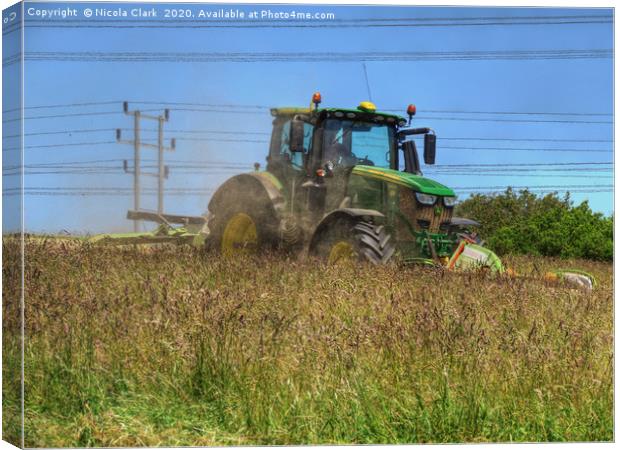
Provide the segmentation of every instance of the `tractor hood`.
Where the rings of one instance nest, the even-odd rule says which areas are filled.
[[[372,166],[358,165],[353,168],[353,173],[361,176],[373,178],[407,187],[415,191],[427,194],[439,196],[455,196],[453,190],[433,180],[414,174],[383,168]]]

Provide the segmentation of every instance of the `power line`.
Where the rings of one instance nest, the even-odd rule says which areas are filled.
[[[101,189],[96,189],[82,190],[79,188],[68,190],[50,190],[46,188],[27,188],[22,191],[18,188],[5,190],[4,195],[49,196],[133,196],[132,190],[128,188],[114,188],[113,190]],[[563,186],[558,189],[523,187],[511,187],[514,189],[526,190],[531,192],[540,193],[559,193],[563,188],[570,189],[565,192],[576,193],[605,193],[613,191],[613,186],[609,186],[601,185],[600,188],[575,188],[567,186]],[[501,187],[457,188],[453,188],[454,191],[466,194],[489,194],[498,193],[497,189],[506,190],[508,186],[499,186]],[[194,190],[185,189],[181,190],[174,190],[165,194],[169,196],[181,196],[204,195],[212,194],[215,190],[211,189]],[[143,194],[150,195],[157,195],[156,190],[148,190]]]
[[[24,133],[23,136],[36,136],[81,133],[90,133],[103,132],[114,133],[117,128],[100,128],[98,129],[80,129],[70,130],[52,131],[40,132]],[[212,130],[171,130],[169,132],[195,134],[216,134],[249,135],[269,135],[272,133],[266,132],[236,131]],[[22,136],[21,134],[15,134],[3,136],[3,138],[18,138]],[[158,132],[154,129],[143,129],[142,132]],[[119,128],[123,131],[132,131],[128,128]]]
[[[462,168],[453,170],[429,170],[425,171],[426,174],[439,175],[469,175],[474,176],[487,174],[497,176],[530,176],[531,173],[536,173],[545,172],[546,177],[559,175],[552,175],[546,172],[555,172],[563,174],[572,173],[577,173],[581,174],[586,173],[613,173],[613,168],[579,169],[572,168],[566,169],[516,169],[496,170],[490,169],[486,170],[472,169],[466,173]],[[48,164],[48,165],[8,166],[3,169],[3,173],[33,170],[85,171],[100,170],[122,170],[122,165],[106,166],[97,165],[93,166],[79,165]],[[168,164],[167,166],[172,169],[185,170],[236,170],[240,169],[247,170],[251,170],[251,164],[231,164],[227,165],[207,164],[198,164],[182,165]],[[143,165],[142,169],[157,168],[157,166],[151,165]],[[580,175],[565,175],[568,176],[582,176]]]
[[[452,189],[461,190],[465,190],[469,189],[473,190],[480,189],[505,189],[509,188],[516,189],[549,189],[553,188],[562,189],[571,189],[594,188],[613,188],[613,185],[607,185],[595,184],[593,185],[551,185],[517,186],[504,185],[498,186],[485,186],[463,187],[455,187]]]
[[[499,122],[522,123],[555,123],[578,124],[613,124],[613,121],[596,121],[548,119],[512,119],[490,118],[449,117],[444,117],[431,116],[427,117],[418,118],[418,120],[440,120],[463,121],[486,122]],[[239,114],[253,114],[255,115],[264,114],[264,111],[250,110],[245,110],[241,108],[237,110],[219,109],[212,109],[192,108],[182,107],[180,108],[174,108],[173,111],[197,112],[210,113]],[[392,112],[397,110],[384,110]]]
[[[493,19],[489,18],[447,18],[425,19],[421,18],[395,19],[380,19],[330,20],[326,22],[308,21],[285,22],[279,21],[258,21],[246,20],[243,24],[235,23],[206,23],[202,20],[187,19],[178,24],[174,21],[142,20],[124,20],[120,23],[107,20],[95,20],[88,22],[73,19],[65,20],[44,21],[33,19],[27,21],[25,26],[29,28],[156,28],[183,29],[212,29],[231,28],[238,29],[269,28],[273,29],[286,28],[383,28],[399,27],[401,28],[438,27],[518,26],[549,25],[612,24],[613,16],[594,15],[592,16],[544,16],[524,18],[516,16],[511,18],[506,17]],[[17,27],[4,30],[3,36],[21,28],[21,24],[16,23]],[[148,23],[140,26],[139,23]]]
[[[457,23],[467,21],[493,21],[500,20],[504,21],[519,20],[530,20],[534,21],[543,20],[565,20],[586,19],[613,20],[613,15],[593,14],[579,14],[577,15],[547,15],[525,16],[516,15],[504,16],[475,16],[469,17],[465,16],[453,17],[405,17],[383,18],[365,18],[343,19],[330,18],[320,19],[290,19],[296,23],[317,23],[382,22],[421,22],[448,21]],[[168,23],[205,22],[204,18],[194,18],[189,17],[180,19],[123,18],[121,22],[134,23]],[[114,21],[109,19],[56,18],[53,23],[108,23]],[[275,24],[282,23],[281,19],[231,19],[223,20],[219,23],[260,23]],[[35,23],[48,23],[50,20],[35,18],[26,18],[26,24]],[[18,26],[21,22],[14,22],[6,28]]]
[[[558,142],[591,143],[613,143],[612,139],[566,139],[544,138],[501,138],[479,137],[461,137],[439,136],[438,139],[442,140],[477,141],[508,141],[517,142],[521,141],[526,142]],[[172,129],[169,131],[178,134],[186,133],[189,134],[220,134],[259,135],[270,136],[271,132],[236,130],[232,131],[222,130],[200,130]],[[94,129],[79,129],[52,131],[33,132],[23,134],[23,136],[34,136],[83,133],[109,132],[114,133],[115,128],[96,128]],[[4,135],[3,138],[18,138],[22,136],[21,134]],[[155,132],[158,130],[150,129],[144,129],[145,132]],[[129,131],[129,128],[120,128],[124,131]]]
[[[561,148],[514,148],[492,147],[473,147],[451,146],[441,146],[441,149],[477,151],[477,150],[488,151],[500,151],[511,152],[515,151],[530,152],[563,152],[598,153],[613,153],[613,150],[595,149]],[[267,140],[224,138],[178,138],[177,140],[204,142],[222,142],[251,143],[264,144],[268,142]],[[56,148],[71,146],[83,146],[96,145],[115,144],[117,141],[101,141],[97,142],[87,142],[73,143],[51,144],[26,146],[25,149]],[[11,147],[3,149],[3,151],[15,151],[20,149],[20,147]]]
[[[613,140],[593,139],[566,139],[544,138],[500,138],[478,137],[447,137],[439,136],[438,139],[445,140],[474,140],[481,141],[479,140],[498,141],[520,141],[543,142],[572,142],[591,143],[598,142],[609,143],[614,142]]]
[[[86,133],[105,132],[114,133],[116,129],[110,128],[101,128],[99,129],[85,129],[67,130],[55,131],[35,132],[20,134],[16,134],[3,136],[3,138],[18,138],[22,136],[32,136],[53,135],[79,133]],[[127,127],[121,130],[129,130]]]
[[[466,189],[505,189],[509,188],[514,189],[548,189],[552,188],[567,189],[576,188],[574,189],[596,188],[613,188],[613,185],[591,184],[573,185],[541,185],[519,186],[504,185],[492,186],[482,186],[454,187],[453,189],[463,190]],[[133,192],[133,188],[129,187],[117,187],[67,186],[62,187],[56,186],[46,186],[42,187],[24,187],[23,190],[26,191],[32,190],[41,191],[45,190],[52,192],[58,191],[77,192],[102,191],[110,192],[123,191]],[[202,192],[206,190],[211,191],[214,189],[180,187],[166,188],[166,192]],[[146,191],[157,191],[157,188],[145,188]],[[22,190],[22,188],[8,188],[7,191],[18,190]]]
[[[24,149],[52,148],[72,146],[83,146],[98,145],[115,144],[117,141],[99,141],[97,142],[87,142],[71,143],[53,144],[35,145],[25,146]],[[11,151],[18,150],[22,147],[15,147],[11,148],[5,148],[4,151]]]
[[[54,115],[34,116],[3,120],[3,123],[14,122],[22,120],[49,119],[50,118],[73,117],[89,116],[108,115],[112,115],[121,114],[121,111],[103,111],[101,112],[84,112],[70,113]],[[141,111],[145,112],[160,111],[157,109],[147,109]]]
[[[188,141],[211,142],[229,142],[252,143],[259,143],[263,144],[268,142],[267,140],[263,140],[241,139],[235,139],[213,138],[177,138],[177,141]]]
[[[58,187],[24,187],[23,191],[37,191],[60,192],[108,192],[112,193],[119,192],[129,192],[133,193],[133,188],[123,187],[93,187],[89,186],[85,187],[84,186],[76,187]],[[198,192],[213,191],[213,189],[197,188],[191,188],[184,187],[180,188],[167,188],[167,192]],[[144,191],[158,192],[156,188],[144,188]],[[23,190],[20,188],[8,188],[7,191],[18,190]]]
[[[475,171],[471,172],[456,171],[448,172],[438,172],[426,171],[426,175],[467,176],[485,176],[508,177],[516,176],[521,177],[540,177],[553,178],[557,177],[568,178],[608,178],[613,176],[613,171],[596,171],[583,175],[584,172],[577,172],[577,176],[569,171],[550,174],[549,173],[525,172],[479,172]],[[119,176],[125,174],[120,166],[68,166],[68,167],[12,168],[7,168],[3,170],[4,175],[19,174],[73,174],[96,173],[115,173],[118,171]],[[246,166],[183,167],[169,166],[167,167],[186,174],[227,173],[233,173],[239,171],[251,171],[250,165]],[[142,169],[156,169],[156,166],[142,166]],[[607,175],[594,175],[591,173],[607,173]]]
[[[494,177],[521,177],[548,178],[551,176],[547,174],[510,174],[502,173],[498,174],[490,173],[470,173],[464,172],[462,173],[434,173],[434,175],[443,175],[464,177],[469,176],[473,176],[477,177],[481,176]],[[602,175],[553,175],[553,178],[587,179],[608,179],[613,178],[612,174],[606,176]]]
[[[22,193],[26,196],[68,196],[77,197],[100,196],[123,197],[133,196],[133,192],[108,192],[104,191],[98,192],[60,192],[38,191],[29,191]],[[202,192],[176,192],[166,193],[167,196],[178,196],[207,195],[212,193],[212,191],[206,191]],[[146,191],[148,192],[143,192],[143,195],[153,196],[157,195],[157,192]],[[4,195],[12,196],[21,195],[21,192],[8,192]]]
[[[472,147],[450,146],[441,146],[440,149],[461,150],[480,150],[503,151],[512,151],[535,152],[573,152],[596,153],[613,153],[613,150],[587,149],[581,149],[571,148],[567,149],[547,148],[540,148],[536,149],[528,148],[512,148],[490,147]]]
[[[443,113],[466,114],[491,115],[534,115],[557,116],[613,116],[613,113],[589,112],[566,112],[534,111],[491,111],[469,110],[443,109],[424,109],[422,113]],[[131,103],[168,106],[195,106],[211,108],[230,108],[245,111],[248,109],[267,110],[272,107],[264,105],[224,104],[185,102],[147,101],[133,101]],[[23,109],[35,109],[60,108],[115,104],[121,104],[120,101],[103,101],[99,102],[73,103],[62,104],[44,105],[28,106]],[[393,112],[397,113],[402,112],[403,108],[385,108],[384,111]],[[2,112],[7,113],[21,110],[20,108],[6,109]],[[191,111],[195,110],[191,108],[176,108],[176,110]],[[197,109],[194,111],[201,111],[210,112],[214,109]],[[429,120],[434,117],[428,117]],[[491,118],[490,120],[499,120]]]
[[[461,60],[465,61],[478,60],[536,60],[613,58],[613,49],[556,49],[554,50],[513,50],[491,51],[393,52],[292,52],[271,53],[229,52],[212,53],[190,52],[60,52],[29,52],[25,53],[25,59],[31,61],[76,61],[123,62],[275,62],[316,62],[325,61],[340,62],[363,61],[420,61]],[[15,55],[3,61],[5,65],[16,61],[11,60],[21,55]]]
[[[489,163],[463,164],[447,164],[435,165],[434,168],[463,167],[499,167],[522,166],[572,166],[595,165],[612,165],[614,162],[559,162],[557,163]]]
[[[112,168],[102,168],[94,169],[85,168],[46,170],[42,169],[36,170],[29,170],[14,172],[3,172],[3,176],[18,176],[25,175],[29,176],[48,175],[91,175],[102,174],[118,176],[125,176],[126,174],[117,166]],[[524,174],[520,173],[516,174],[504,173],[481,173],[455,172],[453,173],[432,173],[436,175],[457,176],[462,177],[473,176],[478,177],[482,176],[491,177],[518,177],[549,178],[550,174]],[[175,169],[175,174],[186,175],[235,175],[240,169],[213,168],[200,170],[190,169]],[[587,179],[608,179],[613,178],[613,174],[605,175],[576,175],[554,174],[552,178]],[[245,170],[251,170],[246,167]]]
[[[612,153],[614,150],[596,149],[559,148],[514,148],[492,147],[473,147],[451,146],[440,146],[440,149],[450,149],[473,150],[490,150],[521,151],[531,151],[554,152],[595,152]],[[177,140],[194,141],[201,141],[208,142],[212,141],[219,142],[239,142],[262,143],[267,143],[267,140],[238,139],[206,138],[177,138]]]
[[[477,111],[461,110],[439,109],[425,109],[419,111],[423,113],[445,113],[468,114],[504,115],[540,115],[563,116],[613,116],[613,113],[598,113],[576,112],[530,112],[508,111]],[[398,109],[393,108],[391,109],[385,109],[385,111],[395,112],[402,111],[404,108]]]
[[[580,14],[578,15],[546,15],[524,16],[515,15],[503,16],[473,16],[469,17],[465,16],[453,17],[413,17],[373,18],[331,19],[290,19],[296,23],[314,23],[369,22],[414,22],[447,21],[457,22],[468,21],[523,20],[541,20],[582,19],[604,19],[613,20],[613,15],[593,14]],[[168,19],[136,18],[126,18],[120,19],[124,22],[135,23],[168,23],[205,22],[204,18],[193,18]],[[239,22],[248,23],[281,23],[282,19],[270,19],[228,19],[220,21],[223,23],[235,23]],[[113,20],[107,19],[103,19],[57,18],[53,22],[69,22],[106,23]],[[26,23],[34,22],[49,23],[47,19],[27,18]],[[15,22],[7,27],[16,26],[20,22]]]
[[[72,103],[58,104],[47,105],[25,106],[23,107],[24,110],[35,109],[59,108],[70,107],[94,106],[97,105],[121,104],[122,101],[101,101],[97,102]],[[21,111],[22,108],[13,108],[11,109],[3,110],[3,113],[6,113],[16,111]]]
[[[452,109],[424,109],[419,112],[426,113],[445,113],[468,114],[505,115],[541,115],[564,116],[613,116],[613,113],[588,112],[564,112],[560,111],[556,112],[542,111],[486,111],[474,110]],[[172,106],[198,106],[211,108],[258,109],[270,109],[272,106],[264,105],[232,104],[203,103],[199,102],[180,102],[158,101],[131,101],[130,103],[153,105]],[[121,104],[121,101],[102,101],[98,102],[72,103],[45,105],[27,106],[23,109],[34,109],[57,108],[117,104]],[[404,108],[398,108],[390,107],[381,110],[392,112],[403,112]],[[3,110],[4,113],[18,111],[22,108],[14,108],[12,109]]]
[[[553,119],[555,120],[539,119],[512,119],[490,118],[479,118],[457,117],[434,117],[430,116],[428,117],[421,117],[425,120],[441,120],[464,121],[491,122],[500,122],[523,123],[556,123],[579,124],[613,124],[613,121],[592,121],[570,120],[561,120]]]
[[[569,191],[564,191],[572,194],[583,194],[604,193],[608,193],[613,192],[613,188],[608,188],[604,189],[572,189]],[[472,194],[489,195],[501,193],[496,190],[464,190],[454,189],[455,192],[462,194]],[[527,189],[527,191],[538,194],[556,194],[562,191],[555,189]]]
[[[119,171],[123,168],[115,167],[113,168],[106,168],[94,169],[80,168],[61,170],[62,169],[52,170],[28,170],[21,172],[17,172],[3,173],[3,176],[15,176],[26,175],[30,176],[45,175],[89,175],[102,174],[120,176],[126,176],[125,172]],[[175,173],[186,175],[231,175],[235,174],[235,169],[215,168],[213,169],[205,169],[201,171],[190,171],[183,169],[175,170]],[[156,167],[152,167],[153,169],[157,169]]]
[[[103,159],[79,161],[63,161],[48,163],[37,163],[24,165],[24,167],[30,168],[41,167],[52,167],[74,165],[94,164],[114,162],[123,163],[124,159],[120,158],[115,158],[113,159]],[[174,165],[174,164],[178,164],[179,167],[185,164],[191,167],[195,167],[202,164],[209,167],[225,165],[226,166],[236,166],[251,167],[253,163],[243,163],[227,161],[214,161],[204,162],[192,160],[172,160],[168,162]],[[147,158],[142,158],[142,162],[152,163],[156,163],[158,160]],[[16,168],[23,167],[20,165],[14,165],[12,166],[5,166],[5,170],[7,167]]]
[[[515,119],[493,118],[448,117],[428,116],[430,117],[418,117],[417,120],[441,120],[464,121],[497,122],[532,123],[556,123],[579,124],[613,124],[613,121],[596,121],[574,120],[550,119]],[[238,105],[238,109],[232,110],[212,109],[190,108],[186,107],[174,108],[174,111],[179,111],[216,113],[233,113],[256,114],[262,114],[262,111],[251,111],[245,110],[243,105]],[[569,116],[573,115],[578,116],[599,116],[612,115],[605,113],[562,113],[542,112],[538,113],[532,112],[507,112],[503,113],[495,112],[487,112],[475,111],[474,114],[510,114],[515,115],[519,114],[532,115],[564,115]],[[398,112],[402,109],[384,109],[384,111],[391,112]],[[464,111],[458,111],[458,113],[468,113]],[[253,104],[251,108],[257,108]]]
[[[81,163],[76,164],[66,163],[62,163],[56,164],[52,163],[42,164],[13,165],[4,167],[3,171],[33,170],[44,169],[76,170],[111,169],[118,170],[124,168],[124,160],[118,159],[116,165],[109,166],[95,165],[88,165]],[[199,163],[189,164],[177,163],[167,164],[168,167],[182,169],[205,169],[209,170],[236,169],[240,168],[251,169],[253,164],[228,163],[223,162],[219,163]],[[141,167],[146,169],[151,168],[156,168],[159,166],[152,164],[141,165]]]
[[[550,174],[556,172],[559,173],[603,173],[613,173],[613,167],[579,168],[574,167],[562,168],[557,167],[549,168],[542,168],[538,167],[528,168],[513,167],[504,169],[500,168],[468,168],[439,169],[432,169],[425,171],[425,173],[442,174],[466,173],[474,175],[483,173],[506,174],[516,174],[539,173],[547,173],[547,176],[553,176]]]
[[[525,115],[580,116],[613,116],[613,113],[567,112],[554,112],[542,111],[538,112],[528,111],[478,111],[447,109],[424,109],[419,112],[426,113],[449,113],[466,114],[511,115]],[[192,106],[215,107],[219,108],[224,107],[244,109],[248,108],[263,109],[269,109],[272,107],[265,105],[222,104],[199,103],[193,102],[177,102],[155,101],[134,101],[131,103],[146,104],[150,104],[174,106]],[[404,112],[404,108],[392,108],[383,108],[382,111],[395,112]]]
[[[457,165],[439,165],[429,168],[426,173],[454,173],[466,169],[470,171],[466,173],[500,172],[612,172],[614,167],[603,167],[614,163],[577,163],[562,167],[561,163],[540,164],[546,167],[532,167],[528,164],[508,164],[499,165]],[[108,167],[119,168],[124,160],[117,157],[117,159],[81,161],[63,161],[51,163],[39,163],[20,165],[6,165],[2,170],[34,169],[41,168],[82,168],[86,167],[103,168]],[[218,167],[247,168],[251,167],[252,163],[195,161],[170,161],[168,167],[179,168],[209,168]],[[116,163],[119,165],[107,166],[101,166],[100,163]],[[146,162],[155,162],[151,160],[142,160]]]
[[[110,193],[104,192],[57,192],[35,191],[24,193],[27,197],[35,196],[54,197],[128,197],[133,194],[129,192]],[[603,189],[595,190],[587,189],[585,190],[571,190],[570,194],[583,194],[606,193],[613,192],[613,189]],[[181,192],[167,193],[166,196],[182,197],[203,196],[211,194],[213,192],[205,192],[201,193],[185,193]],[[460,194],[475,194],[488,195],[497,193],[497,191],[469,190],[454,190]],[[558,190],[529,190],[530,192],[538,194],[553,193],[558,193]],[[15,196],[20,195],[23,193],[17,192],[9,192],[2,195],[9,196]],[[143,195],[152,196],[157,195],[157,192],[144,192]]]
[[[584,143],[613,143],[612,139],[565,139],[543,138],[501,138],[479,137],[461,137],[439,136],[439,140],[477,141],[502,141],[517,142],[521,141],[526,142],[561,142]],[[218,134],[259,135],[270,136],[271,132],[236,130],[232,131],[222,130],[201,130],[171,129],[170,132],[177,134]],[[94,129],[79,129],[52,131],[33,132],[23,134],[23,136],[32,136],[53,135],[79,133],[115,132],[115,128],[96,128]],[[4,135],[3,138],[18,138],[22,136],[21,134]],[[158,130],[150,129],[144,129],[143,132],[155,132]],[[120,128],[124,131],[130,131],[130,128]]]
[[[564,167],[553,166],[549,167],[508,167],[504,166],[488,167],[475,166],[471,167],[460,167],[457,165],[449,167],[441,167],[437,168],[433,167],[430,169],[437,172],[443,172],[448,173],[456,171],[461,171],[465,169],[476,171],[477,173],[484,172],[532,172],[530,171],[545,172],[553,171],[562,172],[572,172],[576,171],[580,172],[613,171],[613,167],[588,166],[588,167],[581,166],[577,167],[574,166]]]
[[[133,196],[133,189],[122,187],[28,187],[23,188],[8,188],[3,191],[4,195],[22,195],[67,196]],[[167,190],[166,194],[171,196],[190,195],[202,195],[214,193],[214,189],[196,188],[173,188]],[[143,193],[149,195],[158,195],[157,189],[151,188],[144,188]]]
[[[86,116],[108,115],[119,114],[119,111],[106,111],[104,112],[88,112],[74,113],[54,115],[37,116],[14,118],[16,119],[7,119],[3,120],[3,123],[15,122],[23,120],[29,120],[44,119],[65,117]]]
[[[170,130],[170,132],[180,133],[195,134],[224,134],[255,135],[264,135],[269,136],[272,134],[269,132],[263,132],[241,131],[211,130],[184,130],[180,129],[178,130]],[[146,131],[153,131],[151,130],[143,130]]]
[[[465,172],[461,171],[467,167],[456,165],[444,166],[437,169],[431,168],[425,173],[435,175],[460,176],[514,176],[568,178],[608,178],[612,175],[582,175],[566,174],[572,172],[610,172],[614,169],[607,167],[588,168],[571,166],[563,168],[528,167],[524,168],[525,164],[513,164],[522,167],[512,169],[493,167],[469,167],[471,171]],[[62,163],[30,164],[22,166],[8,166],[3,169],[4,174],[11,176],[23,173],[29,175],[70,174],[80,174],[113,173],[121,169],[121,165],[107,166],[94,165],[89,166],[83,165],[90,162],[66,162]],[[213,174],[231,174],[241,169],[250,171],[250,164],[219,162],[215,163],[173,163],[167,166],[185,174],[192,174],[203,175],[208,173]],[[158,168],[154,165],[143,165],[142,169]],[[560,172],[561,174],[540,174],[535,172]],[[101,162],[122,161],[123,160],[98,160]],[[116,175],[123,175],[123,172]]]
[[[61,161],[49,163],[38,163],[21,165],[7,165],[3,167],[3,170],[10,169],[18,169],[22,167],[30,168],[39,167],[49,167],[62,165],[65,166],[77,165],[92,164],[104,163],[113,162],[117,162],[122,163],[123,160],[119,158],[113,159],[101,159],[97,160],[77,161]]]
[[[22,53],[19,53],[3,58],[3,66],[8,66],[16,63],[21,61],[22,55]]]
[[[503,22],[439,23],[416,24],[412,23],[396,23],[392,24],[370,23],[324,24],[303,24],[283,23],[275,25],[257,24],[232,25],[212,23],[207,25],[194,25],[190,24],[182,25],[167,24],[133,25],[114,24],[108,25],[82,24],[55,24],[51,22],[44,24],[27,24],[25,28],[65,28],[69,29],[76,28],[117,29],[200,29],[204,30],[219,29],[285,29],[289,28],[298,29],[328,29],[357,28],[434,28],[457,27],[504,26],[560,25],[608,24],[613,24],[613,20],[565,20],[563,21],[540,21],[536,22],[524,21]],[[16,30],[11,30],[3,33],[4,36]]]
[[[225,109],[206,109],[194,108],[182,107],[178,108],[178,107],[171,110],[175,111],[198,112],[218,113],[233,114],[266,114],[265,111],[247,110],[241,108],[233,110]]]

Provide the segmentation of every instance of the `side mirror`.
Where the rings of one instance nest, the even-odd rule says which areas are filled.
[[[289,142],[289,148],[291,152],[303,152],[304,150],[303,146],[304,142],[304,122],[298,119],[294,119],[290,121]]]
[[[432,134],[425,134],[424,139],[424,160],[425,164],[431,165],[435,164],[436,148],[436,135]]]

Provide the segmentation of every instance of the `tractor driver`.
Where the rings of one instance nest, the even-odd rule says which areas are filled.
[[[335,142],[325,149],[324,158],[325,165],[330,166],[332,168],[348,168],[357,164],[357,158],[347,146],[339,142]]]

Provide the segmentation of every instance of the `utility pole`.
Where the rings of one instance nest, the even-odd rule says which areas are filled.
[[[124,161],[124,169],[126,173],[132,173],[134,178],[134,211],[137,212],[141,211],[140,198],[141,200],[141,175],[157,177],[157,214],[162,215],[164,207],[164,179],[168,178],[169,167],[164,165],[164,151],[174,151],[176,146],[175,139],[171,139],[168,147],[164,145],[164,123],[169,120],[169,110],[165,109],[163,115],[156,116],[142,113],[140,110],[129,111],[128,102],[123,102],[123,110],[125,114],[134,117],[134,140],[123,140],[121,137],[121,129],[116,129],[116,142],[133,145],[134,149],[134,161],[133,170],[129,170],[127,160]],[[158,149],[158,165],[156,173],[141,171],[141,156],[140,151],[142,147]],[[157,134],[158,132],[157,144],[142,142],[141,135],[141,119],[156,121],[158,125]],[[134,219],[134,231],[139,232],[140,220]]]
[[[140,210],[140,170],[141,166],[140,155],[140,123],[141,115],[140,111],[135,111],[134,114],[134,169],[133,173],[134,177],[134,210]],[[134,231],[137,232],[139,228],[139,222],[134,220]],[[125,111],[126,115],[129,112]]]

